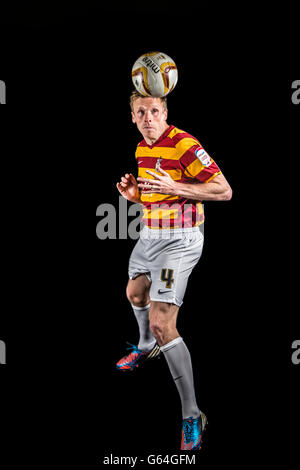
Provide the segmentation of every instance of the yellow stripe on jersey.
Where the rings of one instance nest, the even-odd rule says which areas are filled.
[[[184,172],[185,175],[189,177],[194,177],[200,173],[205,167],[200,161],[199,159],[198,159],[194,161],[189,165],[187,166]],[[222,173],[220,172],[219,172],[211,176],[206,182],[210,181],[212,178],[218,174]],[[214,161],[211,157],[210,159],[212,164]]]
[[[178,142],[174,147],[155,147],[153,148],[138,146],[136,152],[136,158],[143,157],[155,157],[159,158],[175,160],[179,160],[185,152],[189,150],[192,146],[197,145],[199,146],[199,142],[197,140],[190,138],[184,138]]]
[[[180,129],[175,127],[170,131],[170,133],[168,135],[169,138],[172,138],[179,133],[184,133],[186,132]]]
[[[163,201],[171,201],[179,199],[179,196],[170,196],[158,193],[156,193],[152,192],[154,193],[145,194],[141,194],[141,201],[144,202],[151,202],[153,203]]]
[[[173,219],[177,217],[178,217],[178,210],[182,211],[182,208],[177,204],[178,209],[174,203],[175,206],[174,209],[164,209],[159,207],[155,209],[155,204],[154,202],[154,207],[150,208],[151,209],[143,208],[143,217],[147,217],[151,216],[151,218],[156,219],[169,219],[167,218]],[[197,202],[196,204],[198,213],[199,215],[204,214],[203,206],[201,202]],[[200,221],[199,224],[201,223]]]
[[[171,147],[153,147],[155,148],[144,147],[138,146],[136,152],[136,158],[143,157],[154,157],[166,159],[171,159],[176,160],[178,159],[176,149]]]
[[[152,168],[143,168],[139,167],[139,171],[138,173],[139,177],[151,179],[155,179],[152,175],[146,172],[148,170],[149,170],[155,173],[160,176],[162,175]],[[165,170],[170,176],[173,180],[180,180],[182,176],[182,171],[179,169],[176,169],[172,170]]]
[[[176,147],[178,154],[178,159],[192,147],[196,145],[198,146],[200,145],[198,141],[194,139],[185,137],[187,138],[184,138],[177,143],[175,147]]]
[[[151,216],[152,219],[174,219],[178,217],[178,209],[164,209],[160,208],[154,209],[148,209],[144,208],[143,211],[143,216],[147,218]]]
[[[205,181],[205,183],[208,183],[209,182],[218,175],[221,174],[221,171],[219,171],[217,172],[210,177],[210,178]]]
[[[187,166],[184,172],[185,175],[189,177],[194,177],[198,174],[203,170],[204,166],[200,161],[199,159],[195,159],[191,164]]]

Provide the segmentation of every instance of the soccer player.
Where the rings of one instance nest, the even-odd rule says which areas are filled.
[[[232,193],[230,186],[215,162],[205,151],[198,140],[191,135],[167,123],[168,110],[166,98],[143,97],[134,90],[130,98],[132,120],[136,125],[143,137],[136,150],[136,160],[138,167],[138,175],[137,179],[131,174],[125,174],[117,185],[120,194],[128,200],[143,205],[143,228],[129,260],[129,280],[126,291],[139,327],[139,341],[137,346],[131,345],[131,352],[116,363],[119,370],[128,371],[139,367],[143,362],[156,357],[162,352],[168,365],[181,399],[183,422],[182,427],[181,450],[198,450],[201,446],[203,433],[207,420],[205,415],[198,407],[195,394],[191,357],[188,348],[176,328],[176,323],[179,309],[182,304],[189,276],[201,256],[204,238],[204,215],[202,201],[226,201],[231,199]]]

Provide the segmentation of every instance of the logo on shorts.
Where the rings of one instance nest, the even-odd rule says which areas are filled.
[[[158,294],[162,294],[170,292],[169,290],[163,289],[158,289]]]
[[[200,161],[205,167],[209,167],[212,163],[212,162],[210,157],[202,147],[198,147],[195,151],[195,153],[197,157]]]

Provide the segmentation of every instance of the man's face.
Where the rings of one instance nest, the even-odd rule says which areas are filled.
[[[148,144],[153,144],[164,132],[168,126],[166,122],[167,116],[167,111],[159,98],[154,98],[149,97],[145,98],[139,98],[134,101],[133,104],[132,120],[137,126],[139,130]]]

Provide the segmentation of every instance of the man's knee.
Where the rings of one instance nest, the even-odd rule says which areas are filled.
[[[153,321],[149,324],[152,335],[157,339],[163,337],[165,332],[166,332],[166,325],[163,324],[156,320],[157,321]]]
[[[142,307],[146,305],[150,302],[149,295],[149,290],[145,284],[140,280],[139,282],[135,282],[135,280],[130,280],[128,283],[126,290],[126,294],[129,301],[133,305],[138,307]]]
[[[178,334],[176,327],[176,321],[178,309],[177,307],[171,304],[163,303],[164,302],[159,303],[153,302],[151,306],[150,315],[150,329],[153,335],[158,341],[160,343],[164,342],[165,339],[173,336]]]
[[[177,329],[172,325],[168,323],[158,320],[160,319],[155,319],[157,320],[151,322],[149,326],[150,326],[150,330],[152,334],[156,340],[159,345],[160,346],[161,346],[169,342],[179,335]]]
[[[155,338],[161,337],[166,335],[171,329],[171,325],[162,318],[158,316],[154,318],[156,319],[151,319],[149,326],[152,333]]]

